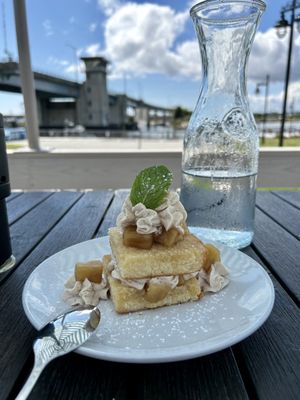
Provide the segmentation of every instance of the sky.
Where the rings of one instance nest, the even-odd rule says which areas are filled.
[[[109,59],[108,90],[114,93],[126,93],[131,96],[159,106],[173,107],[180,106],[193,110],[199,95],[201,82],[201,60],[195,32],[189,14],[190,7],[197,2],[189,0],[137,0],[133,1],[117,0],[26,0],[28,27],[33,69],[73,80],[84,80],[84,69],[79,57],[100,55]],[[287,0],[266,0],[267,8],[261,20],[253,45],[248,64],[248,93],[252,110],[256,112],[263,112],[264,97],[263,92],[259,95],[255,94],[256,83],[265,82],[267,73],[271,76],[269,111],[280,112],[282,107],[283,86],[288,48],[288,35],[283,39],[278,38],[273,27],[280,16],[280,8],[287,4]],[[0,59],[5,59],[5,45],[3,25],[3,11],[4,11],[7,36],[7,48],[13,59],[18,60],[13,9],[13,2],[9,0],[1,0],[0,41]],[[288,108],[300,111],[300,67],[300,34],[295,28],[291,76],[289,91]],[[18,114],[23,113],[22,95],[0,92],[0,112],[4,114]]]

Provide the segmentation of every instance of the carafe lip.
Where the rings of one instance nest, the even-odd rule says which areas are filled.
[[[190,13],[191,17],[200,17],[196,14],[203,9],[207,8],[214,5],[220,5],[220,6],[224,5],[237,4],[244,5],[255,6],[259,9],[261,13],[265,10],[266,6],[265,2],[261,0],[205,0],[196,4],[190,9]],[[224,17],[224,19],[220,18],[216,19],[208,17],[204,17],[203,19],[211,21],[221,22],[222,21],[233,21],[238,20],[247,19],[247,17],[243,17],[237,16],[236,18],[232,17]]]

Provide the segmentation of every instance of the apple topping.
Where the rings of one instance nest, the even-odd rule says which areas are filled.
[[[204,268],[207,272],[209,270],[212,264],[221,260],[220,256],[220,252],[216,247],[211,244],[205,244],[205,246],[208,251],[208,252],[205,265]]]
[[[124,230],[123,237],[123,244],[126,246],[133,247],[141,249],[151,249],[153,242],[153,235],[151,234],[140,234],[136,232],[136,226],[134,225],[129,225],[131,226],[127,226]]]
[[[159,284],[149,283],[146,289],[145,295],[144,295],[146,300],[152,303],[160,301],[164,299],[167,295],[171,289],[171,286],[163,284]]]
[[[101,283],[102,279],[103,266],[102,262],[101,262],[97,260],[93,260],[85,263],[78,262],[80,263],[76,263],[75,268],[75,277],[76,281],[80,281],[83,282],[86,278],[91,282],[97,283]]]
[[[177,243],[179,241],[183,239],[183,235],[175,228],[172,228],[167,231],[165,230],[164,229],[160,235],[154,236],[154,240],[155,242],[167,247],[171,247]]]

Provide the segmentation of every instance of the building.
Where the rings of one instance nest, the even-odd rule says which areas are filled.
[[[34,72],[34,77],[40,129],[64,128],[68,126],[83,125],[87,130],[120,129],[135,127],[141,120],[145,125],[150,126],[150,120],[159,122],[163,124],[173,118],[173,109],[170,109],[149,104],[122,94],[109,94],[107,90],[107,68],[108,62],[104,57],[82,57],[85,67],[86,78],[83,84],[39,72]],[[21,82],[18,63],[11,61],[0,64],[0,90],[14,92],[21,92]],[[129,118],[127,111],[131,108],[131,117]]]

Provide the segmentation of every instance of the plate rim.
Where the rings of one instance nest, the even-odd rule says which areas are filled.
[[[236,334],[230,339],[225,340],[220,344],[209,346],[203,351],[198,341],[186,346],[170,347],[170,352],[164,348],[165,353],[161,353],[161,348],[153,349],[134,349],[126,350],[123,355],[120,348],[119,353],[115,351],[109,350],[109,346],[105,347],[105,350],[99,349],[92,349],[88,347],[82,346],[75,350],[76,353],[82,355],[96,359],[124,363],[129,363],[146,364],[172,362],[187,360],[204,356],[215,353],[230,347],[240,342],[251,335],[263,325],[270,315],[274,305],[275,299],[275,292],[273,283],[268,273],[256,260],[244,253],[238,250],[210,240],[205,240],[210,243],[214,243],[218,246],[233,252],[237,252],[241,255],[251,260],[251,263],[263,273],[266,282],[270,289],[270,295],[268,299],[268,304],[264,312],[254,323],[237,335]],[[108,240],[108,236],[104,235],[96,238],[80,242],[65,248],[51,255],[37,265],[27,278],[22,291],[22,303],[23,309],[28,320],[33,325],[35,329],[41,329],[37,321],[31,318],[32,314],[25,300],[26,292],[37,269],[43,268],[43,264],[47,262],[52,258],[72,248],[86,244],[90,244],[99,243],[99,240]],[[197,237],[204,238],[196,234]]]

